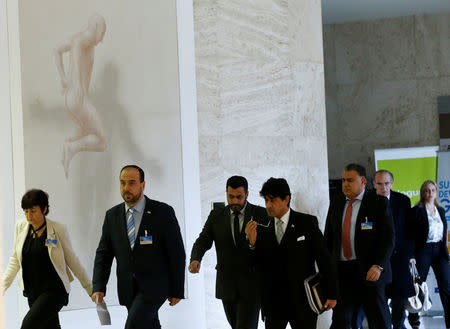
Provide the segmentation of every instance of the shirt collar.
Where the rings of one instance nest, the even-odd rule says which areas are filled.
[[[354,199],[357,200],[362,201],[365,191],[365,189]],[[348,201],[351,199],[347,198],[345,199]]]
[[[134,208],[134,211],[141,213],[142,213],[145,207],[146,200],[144,195],[139,202],[133,207],[128,206],[125,202],[125,210],[127,213],[130,208]]]
[[[283,224],[287,225],[289,219],[290,213],[290,207],[287,212],[279,219],[277,220],[281,220],[283,223]]]

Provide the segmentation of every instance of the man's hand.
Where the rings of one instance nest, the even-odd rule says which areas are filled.
[[[102,304],[103,299],[105,294],[102,292],[94,292],[91,296],[92,301],[97,304]]]
[[[182,299],[174,297],[169,297],[168,299],[170,307],[171,306],[174,306]]]
[[[325,309],[325,311],[327,311],[335,307],[337,303],[337,300],[333,300],[327,299],[324,305]]]
[[[245,230],[245,232],[249,240],[250,245],[252,246],[255,244],[257,237],[257,222],[252,220],[247,223]]]
[[[188,269],[190,272],[196,274],[194,273],[199,273],[200,267],[200,262],[195,260],[191,262],[188,268]]]
[[[367,271],[366,280],[369,281],[374,282],[378,281],[379,278],[381,274],[381,270],[378,266],[374,265],[369,269],[368,273]]]

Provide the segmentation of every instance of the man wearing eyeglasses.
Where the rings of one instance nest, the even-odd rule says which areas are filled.
[[[262,313],[266,329],[285,329],[289,322],[291,329],[307,329],[316,328],[317,320],[317,314],[312,311],[304,287],[304,281],[316,272],[315,262],[322,276],[321,287],[323,292],[324,302],[323,309],[327,311],[331,309],[336,305],[337,293],[337,280],[335,264],[328,250],[316,217],[308,214],[297,212],[290,208],[291,192],[287,181],[283,178],[275,178],[271,177],[263,184],[260,194],[264,198],[268,215],[273,218],[267,226],[253,221],[249,222],[245,231],[249,239],[249,244],[256,254],[257,261],[262,270]]]

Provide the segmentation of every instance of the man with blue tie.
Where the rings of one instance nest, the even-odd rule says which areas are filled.
[[[157,312],[167,298],[172,307],[177,304],[184,296],[185,253],[179,226],[173,208],[167,204],[150,199],[144,195],[145,182],[143,169],[134,165],[126,165],[120,172],[120,192],[125,202],[115,206],[107,211],[102,229],[102,233],[97,250],[94,264],[93,289],[92,299],[97,303],[101,303],[105,295],[113,258],[117,263],[117,286],[120,305],[127,306],[128,314],[125,329],[161,329]]]

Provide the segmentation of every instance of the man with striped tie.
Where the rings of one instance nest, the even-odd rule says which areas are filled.
[[[135,165],[126,165],[120,172],[120,192],[125,202],[115,206],[106,212],[100,240],[96,253],[94,266],[92,299],[98,303],[102,303],[110,273],[113,259],[117,262],[117,282],[119,300],[120,304],[127,307],[128,313],[125,329],[157,329],[161,328],[157,312],[167,298],[172,307],[177,304],[184,296],[185,253],[179,226],[173,208],[165,203],[149,199],[144,193],[145,183],[143,170]]]

